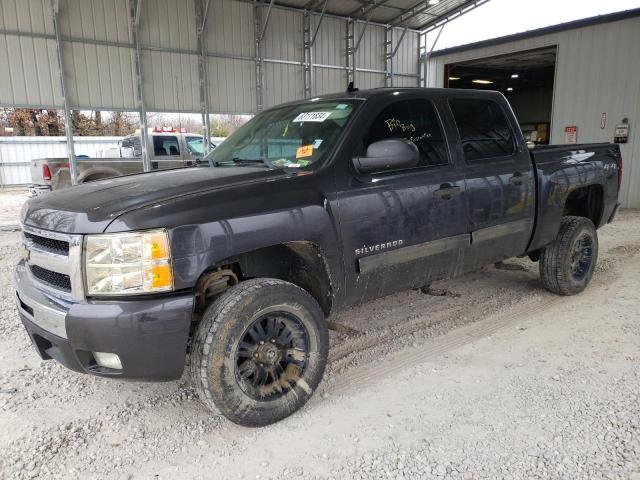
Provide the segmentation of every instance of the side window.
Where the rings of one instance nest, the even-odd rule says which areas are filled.
[[[163,156],[175,156],[180,154],[179,145],[177,137],[175,136],[158,135],[153,137],[154,153],[156,157]]]
[[[449,104],[459,131],[465,158],[469,161],[512,155],[514,151],[514,142],[512,132],[504,113],[498,104],[492,100],[468,98],[454,98],[449,100]]]
[[[392,104],[385,108],[375,119],[363,139],[365,149],[372,143],[382,140],[396,138],[406,139],[415,143],[420,153],[420,161],[418,166],[430,166],[443,165],[448,163],[447,147],[434,106],[430,101],[417,99],[400,101]]]

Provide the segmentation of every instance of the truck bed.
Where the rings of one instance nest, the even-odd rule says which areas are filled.
[[[560,220],[565,213],[565,197],[567,192],[583,185],[593,185],[593,187],[586,188],[574,195],[590,195],[589,201],[585,203],[592,211],[590,217],[597,218],[596,229],[609,222],[619,206],[618,200],[622,169],[622,159],[618,145],[609,143],[593,143],[587,144],[537,146],[530,152],[536,174],[536,224],[529,250],[535,250],[548,244],[555,238]]]

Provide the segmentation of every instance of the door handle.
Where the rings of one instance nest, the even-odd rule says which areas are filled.
[[[442,184],[439,189],[435,190],[433,193],[434,197],[443,199],[444,200],[449,200],[454,196],[459,195],[461,191],[461,187],[456,185],[448,184]]]

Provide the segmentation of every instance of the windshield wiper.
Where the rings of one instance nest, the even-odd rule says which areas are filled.
[[[264,164],[267,168],[274,169],[273,165],[264,158],[248,158],[234,157],[230,160],[221,161],[212,159],[213,150],[197,162],[200,165],[208,163],[209,167],[230,166],[254,166],[257,164]]]
[[[266,167],[271,169],[274,168],[265,158],[249,158],[233,157],[230,162],[238,166],[242,165],[251,166],[258,164],[264,164]],[[218,162],[218,165],[224,164],[229,162]]]
[[[263,158],[247,158],[233,157],[231,161],[234,163],[238,164],[247,163],[260,163],[267,164],[267,161]]]

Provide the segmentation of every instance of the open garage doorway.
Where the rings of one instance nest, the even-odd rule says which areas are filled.
[[[472,60],[445,65],[444,85],[449,88],[477,89],[496,90],[502,92],[510,102],[526,139],[537,144],[548,144],[550,138],[556,57],[557,48],[555,46]]]

